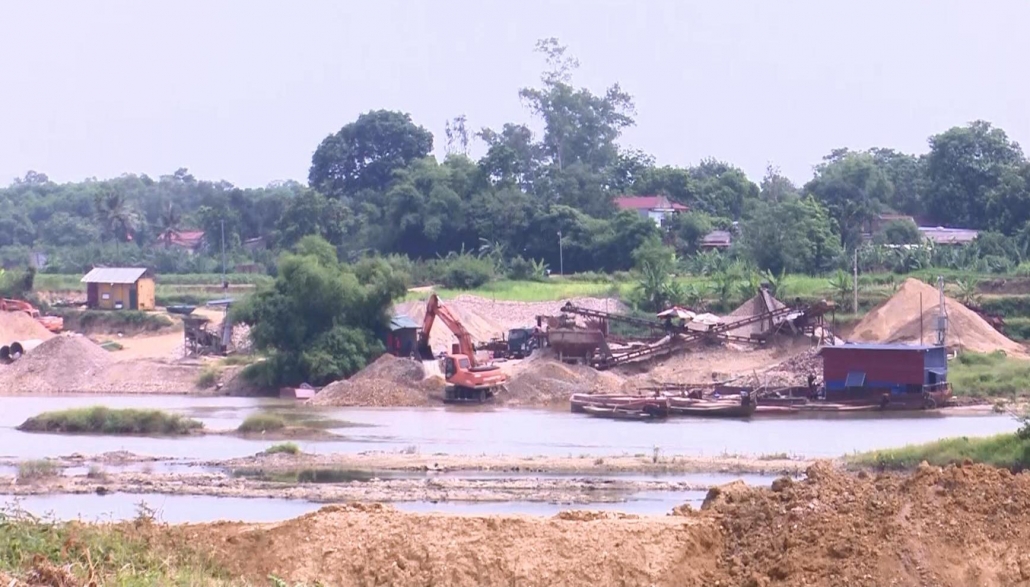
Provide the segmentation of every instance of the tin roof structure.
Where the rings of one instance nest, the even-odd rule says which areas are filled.
[[[92,268],[93,269],[81,278],[80,282],[85,283],[128,284],[135,283],[149,271],[145,268],[127,268],[105,267]]]

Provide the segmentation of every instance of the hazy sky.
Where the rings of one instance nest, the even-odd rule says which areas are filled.
[[[464,112],[474,128],[531,120],[516,90],[537,83],[543,60],[531,50],[537,38],[557,36],[583,63],[574,82],[599,92],[616,80],[637,99],[637,126],[626,131],[621,144],[651,152],[660,164],[689,165],[709,156],[731,161],[757,181],[770,163],[801,183],[830,148],[882,146],[924,153],[927,136],[978,118],[989,120],[1027,147],[1030,139],[1030,0],[697,1],[675,0],[620,1],[486,0],[438,1],[253,0],[95,1],[0,0],[0,183],[4,185],[31,168],[61,182],[133,172],[158,176],[186,166],[199,179],[224,179],[242,186],[259,186],[278,179],[306,180],[311,153],[325,136],[372,108],[405,110],[435,134],[438,154],[442,154],[444,120]]]

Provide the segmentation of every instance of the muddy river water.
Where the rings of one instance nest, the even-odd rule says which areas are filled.
[[[304,452],[318,454],[339,453],[417,451],[423,454],[556,456],[650,454],[657,448],[662,454],[699,456],[783,454],[809,458],[842,456],[849,453],[930,441],[943,437],[988,435],[1016,430],[1017,423],[1009,417],[995,415],[789,418],[755,419],[751,421],[684,419],[647,423],[600,420],[562,410],[435,408],[412,409],[310,408],[280,400],[251,398],[143,396],[7,397],[0,399],[0,457],[8,461],[116,451],[181,459],[214,460],[254,455],[275,443],[227,436],[196,436],[176,439],[28,434],[14,429],[26,419],[45,411],[95,405],[165,409],[199,419],[211,430],[232,430],[250,414],[265,410],[304,411],[352,424],[332,431],[343,437],[331,440],[298,442]],[[321,504],[299,500],[181,495],[110,494],[34,495],[17,498],[17,505],[35,514],[52,513],[59,518],[122,519],[135,516],[140,501],[156,511],[161,519],[171,522],[196,522],[220,519],[271,521],[286,519],[317,509]],[[408,511],[478,514],[521,513],[549,515],[565,509],[607,509],[640,514],[664,514],[681,503],[701,503],[704,491],[639,492],[618,503],[574,505],[539,502],[397,502],[393,506]],[[698,482],[719,484],[742,476],[715,475]],[[771,479],[746,475],[745,482],[767,484]],[[0,494],[0,508],[14,503],[14,499]]]

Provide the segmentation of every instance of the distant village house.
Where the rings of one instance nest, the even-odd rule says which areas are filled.
[[[94,268],[80,280],[87,285],[87,308],[94,309],[117,310],[123,309],[134,310],[153,310],[155,306],[155,284],[152,273],[147,268],[115,268]]]
[[[659,226],[663,226],[666,220],[680,212],[687,211],[688,207],[678,203],[671,202],[666,196],[624,196],[615,198],[614,202],[620,210],[631,210],[651,219]]]
[[[977,230],[964,228],[948,228],[940,226],[921,226],[914,217],[908,215],[888,214],[880,214],[868,223],[864,236],[865,240],[871,240],[873,235],[880,231],[889,224],[896,221],[907,221],[915,224],[922,235],[924,241],[939,245],[967,245],[975,241],[979,234]]]
[[[186,251],[191,254],[198,252],[204,242],[205,232],[198,230],[167,230],[159,236],[159,240],[169,247],[177,248]]]

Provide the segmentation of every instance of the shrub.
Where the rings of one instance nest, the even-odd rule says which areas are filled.
[[[100,406],[47,412],[28,419],[17,428],[22,431],[36,432],[79,433],[125,435],[153,434],[160,435],[177,435],[188,434],[203,427],[201,422],[176,414],[169,414],[159,410],[141,409],[112,409]]]
[[[283,417],[273,414],[259,413],[250,415],[238,426],[237,431],[241,433],[262,433],[272,431],[280,430],[286,427],[286,421]]]
[[[300,453],[300,449],[297,444],[290,442],[274,444],[263,452],[266,454],[283,454],[296,455]]]
[[[495,276],[493,263],[489,260],[477,258],[468,254],[455,256],[444,261],[441,265],[442,272],[440,276],[440,283],[448,288],[466,290],[477,288],[491,281]]]
[[[19,463],[18,470],[17,479],[19,483],[30,483],[41,480],[58,476],[58,467],[54,462],[47,460],[31,460]]]
[[[209,388],[215,386],[218,381],[221,369],[218,365],[206,365],[198,376],[196,382],[197,387],[202,388]]]

